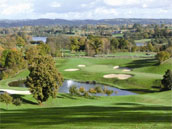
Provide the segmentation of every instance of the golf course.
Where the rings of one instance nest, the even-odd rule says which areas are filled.
[[[0,128],[9,129],[41,129],[45,128],[54,129],[123,129],[172,129],[172,91],[160,91],[161,80],[167,69],[172,69],[172,58],[166,60],[163,64],[159,65],[157,60],[154,57],[150,56],[145,57],[145,54],[141,53],[139,57],[133,57],[133,55],[128,55],[131,57],[120,55],[113,58],[109,57],[99,58],[101,57],[83,57],[61,58],[54,58],[56,67],[65,80],[72,80],[77,82],[90,83],[94,82],[97,85],[105,85],[132,92],[135,95],[97,96],[93,96],[88,98],[83,96],[73,96],[68,93],[58,93],[55,99],[50,98],[39,106],[31,94],[12,94],[13,98],[20,98],[23,102],[21,106],[16,106],[9,103],[8,108],[5,103],[0,102],[0,119]],[[9,86],[9,83],[20,80],[25,80],[29,74],[29,70],[25,69],[11,77],[0,81],[0,90],[12,90],[16,91],[27,92],[28,88],[13,86]]]

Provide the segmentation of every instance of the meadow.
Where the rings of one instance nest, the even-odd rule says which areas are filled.
[[[168,60],[159,66],[157,60],[152,57],[127,58],[118,56],[117,58],[97,58],[93,57],[81,58],[76,57],[70,58],[55,58],[56,66],[60,72],[61,72],[65,79],[69,79],[83,82],[88,81],[96,81],[96,83],[100,83],[120,88],[121,89],[126,89],[138,93],[137,95],[123,96],[96,97],[90,98],[72,96],[68,94],[59,93],[55,99],[51,98],[41,106],[37,104],[36,100],[33,99],[32,95],[13,95],[13,97],[19,97],[23,100],[23,104],[20,106],[9,105],[7,110],[5,103],[0,103],[1,107],[0,106],[1,123],[0,128],[13,129],[39,129],[45,128],[54,129],[58,128],[65,129],[111,129],[172,129],[172,112],[171,97],[172,91],[168,91],[160,92],[159,86],[164,74],[167,69],[172,69],[172,59]],[[27,90],[26,88],[13,87],[9,87],[8,83],[12,81],[25,79],[29,73],[28,70],[24,70],[15,76],[5,80],[0,80],[0,88],[6,89]],[[115,78],[109,79],[102,77],[106,74],[129,74],[133,76],[125,80],[120,80]],[[113,69],[114,65],[131,69],[131,71],[125,72],[120,69]],[[78,68],[78,71],[68,72],[63,70],[72,68]],[[81,64],[87,66],[82,68],[77,67]]]

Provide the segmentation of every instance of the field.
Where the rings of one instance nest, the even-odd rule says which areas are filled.
[[[151,41],[151,39],[143,39],[139,40],[135,40],[136,43],[145,43]]]
[[[172,91],[159,92],[160,81],[167,69],[172,69],[172,58],[159,66],[153,57],[141,58],[124,58],[119,56],[119,58],[90,58],[92,57],[84,58],[63,58],[55,59],[57,68],[63,75],[65,79],[71,79],[79,81],[95,81],[99,83],[107,84],[113,86],[123,89],[127,89],[140,94],[131,96],[120,96],[100,97],[88,98],[72,96],[68,94],[58,94],[56,99],[50,99],[41,106],[38,105],[31,95],[16,95],[13,97],[19,97],[23,99],[23,104],[17,107],[13,105],[9,105],[8,110],[4,103],[0,103],[1,121],[0,128],[13,129],[39,129],[45,128],[54,129],[58,128],[63,129],[108,129],[172,129],[172,107],[171,103],[172,97]],[[24,79],[29,73],[26,69],[17,75],[6,80],[0,81],[0,88],[7,89],[12,89],[23,90],[23,88],[9,87],[8,83],[15,80]],[[104,74],[112,74],[115,73],[129,74],[133,76],[127,80],[109,79],[102,78]],[[126,67],[132,70],[128,72],[124,72],[120,69],[113,69],[114,66]],[[80,69],[79,71],[69,72],[65,72],[64,69],[76,68]],[[81,69],[77,66],[81,64],[87,65]]]
[[[124,34],[113,34],[112,37],[123,37]]]

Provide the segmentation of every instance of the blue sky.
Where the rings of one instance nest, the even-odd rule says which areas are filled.
[[[172,0],[0,0],[0,19],[30,19],[47,18],[56,19],[54,18],[67,19],[102,19],[123,18],[172,18]]]

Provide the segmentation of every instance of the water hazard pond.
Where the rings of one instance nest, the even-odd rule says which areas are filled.
[[[79,89],[80,87],[84,87],[86,91],[89,91],[90,87],[91,88],[101,87],[103,89],[105,88],[109,90],[111,90],[114,92],[110,95],[112,96],[116,96],[131,95],[135,95],[137,94],[126,90],[121,90],[117,88],[113,87],[100,84],[90,83],[92,84],[88,83],[78,82],[71,80],[65,80],[63,84],[59,89],[59,92],[62,93],[69,93],[69,91],[70,87],[75,86]],[[24,85],[24,80],[19,80],[21,81],[16,81],[9,83],[9,86],[12,87],[21,87],[26,88],[25,83]],[[107,96],[106,94],[102,93],[97,93],[93,95],[97,96]]]

